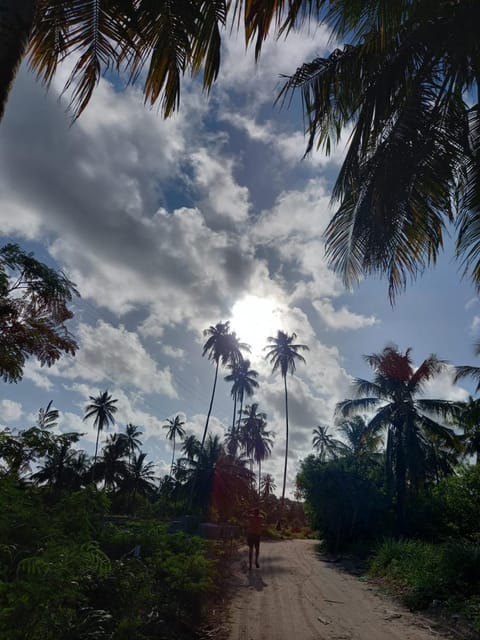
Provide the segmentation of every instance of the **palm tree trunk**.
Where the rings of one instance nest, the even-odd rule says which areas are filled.
[[[260,500],[260,494],[261,488],[260,490],[261,480],[261,460],[258,461],[259,470],[258,489],[258,494]]]
[[[25,55],[38,1],[39,0],[0,0],[0,122],[3,117],[9,93],[19,67]]]
[[[100,430],[101,429],[97,428],[97,434],[95,450],[94,459],[92,467],[92,482],[96,481],[94,477],[95,473],[95,467],[97,458],[99,439]]]
[[[173,441],[173,449],[171,467],[171,471],[170,476],[173,477],[173,469],[175,453],[175,436],[174,434]]]
[[[232,432],[234,431],[235,427],[236,408],[237,400],[237,395],[235,392],[234,399],[233,417],[232,422]]]
[[[285,454],[283,484],[281,500],[281,515],[283,515],[283,511],[285,495],[286,485],[288,454],[289,427],[288,410],[288,402],[287,383],[286,376],[284,376],[285,400],[286,422],[286,433]]]
[[[201,451],[203,451],[204,443],[206,438],[208,427],[210,417],[213,405],[214,397],[215,393],[218,374],[219,364],[219,360],[217,360],[216,365],[215,373],[214,382],[211,399],[205,426],[201,444]]]

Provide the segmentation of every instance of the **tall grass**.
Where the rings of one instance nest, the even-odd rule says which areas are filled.
[[[414,540],[399,540],[387,539],[379,547],[371,560],[369,569],[372,575],[386,577],[397,589],[406,605],[414,609],[426,608],[435,600],[439,600],[447,604],[462,602],[466,611],[480,630],[480,610],[474,604],[480,602],[480,545],[459,541],[436,545]]]

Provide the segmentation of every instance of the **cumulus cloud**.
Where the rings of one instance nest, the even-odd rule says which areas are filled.
[[[328,328],[336,330],[349,330],[360,329],[365,327],[372,326],[380,322],[374,315],[366,316],[352,312],[347,307],[343,306],[337,310],[327,298],[326,300],[313,300],[312,304],[315,309]]]
[[[22,404],[18,402],[7,399],[2,399],[0,402],[0,413],[1,419],[8,423],[18,421],[23,414]]]

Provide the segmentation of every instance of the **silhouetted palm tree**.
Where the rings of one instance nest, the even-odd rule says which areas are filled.
[[[246,418],[245,429],[248,435],[247,437],[248,445],[247,455],[251,455],[253,459],[258,465],[258,493],[260,496],[261,468],[261,462],[270,456],[273,444],[274,434],[266,429],[267,425],[266,414],[261,412],[253,419]]]
[[[215,372],[213,388],[210,403],[203,435],[201,443],[201,449],[203,449],[207,432],[215,394],[219,365],[237,364],[242,358],[242,350],[250,350],[247,344],[240,343],[235,333],[230,332],[230,325],[228,321],[224,323],[217,323],[215,326],[211,326],[203,332],[208,338],[203,347],[202,357],[208,354],[208,359],[215,363]]]
[[[346,420],[342,420],[338,426],[339,430],[345,437],[347,442],[347,446],[355,458],[369,457],[375,454],[382,443],[382,437],[381,433],[376,433],[370,430],[364,416],[357,415]]]
[[[195,456],[199,454],[200,448],[200,442],[198,438],[193,434],[188,434],[185,438],[183,442],[181,450],[184,453],[188,460],[192,460]]]
[[[97,434],[94,458],[92,469],[92,481],[94,481],[94,471],[97,458],[99,438],[100,432],[109,426],[114,424],[115,420],[114,416],[117,411],[115,404],[118,400],[112,398],[112,397],[107,390],[95,397],[90,396],[91,403],[86,406],[84,420],[86,420],[91,417],[94,417],[94,425],[97,429]]]
[[[128,464],[130,464],[133,455],[136,451],[140,451],[142,444],[140,437],[143,433],[141,432],[139,427],[131,423],[128,423],[125,428],[125,432],[118,434],[119,439],[124,446],[128,457]]]
[[[387,482],[390,487],[395,480],[395,490],[400,527],[404,521],[407,481],[412,490],[416,490],[424,482],[426,474],[425,461],[433,436],[450,448],[458,447],[458,440],[453,431],[432,419],[428,414],[450,419],[459,415],[458,405],[450,401],[418,398],[426,383],[442,371],[446,363],[432,355],[422,363],[418,369],[413,368],[409,348],[403,355],[395,345],[388,345],[381,353],[364,356],[365,361],[374,369],[375,375],[373,382],[357,378],[353,384],[358,397],[338,403],[336,413],[344,417],[366,412],[376,409],[376,413],[367,426],[374,434],[387,430],[386,459]]]
[[[79,489],[83,479],[77,476],[84,474],[85,465],[80,472],[79,467],[80,460],[84,466],[87,458],[81,456],[82,453],[72,448],[72,444],[78,442],[81,434],[75,433],[57,435],[52,441],[52,446],[50,450],[46,455],[38,471],[32,475],[32,479],[39,484],[45,484],[53,489],[58,490],[66,489],[77,490]]]
[[[469,455],[475,456],[476,464],[480,466],[480,399],[475,399],[470,396],[468,402],[459,403],[460,409],[460,414],[457,422],[464,432],[462,439],[465,445],[465,452]]]
[[[276,484],[272,475],[268,473],[263,475],[261,481],[261,494],[264,498],[270,495],[274,494],[276,488]]]
[[[92,475],[98,480],[104,480],[104,490],[111,490],[120,485],[124,480],[128,473],[128,466],[126,462],[123,458],[126,452],[125,447],[125,443],[119,438],[119,434],[114,433],[107,438],[106,442],[102,450],[102,454],[93,466]]]
[[[243,403],[245,395],[251,397],[258,386],[256,379],[258,376],[258,372],[250,368],[250,360],[241,358],[238,363],[233,363],[228,365],[231,371],[231,373],[225,377],[225,381],[232,382],[231,394],[234,400],[234,408],[232,424],[232,430],[235,426],[236,418],[236,408],[237,400],[240,404],[238,423],[242,413]]]
[[[145,463],[146,453],[139,453],[139,456],[134,455],[131,463],[128,468],[128,482],[132,488],[132,503],[135,504],[135,498],[137,494],[147,497],[153,494],[155,490],[155,482],[156,478],[155,473],[155,466],[153,462],[149,462]]]
[[[345,449],[345,445],[339,440],[328,434],[328,426],[318,425],[313,431],[312,446],[317,450],[319,458],[323,462],[330,458],[331,459],[336,459]]]
[[[176,415],[175,418],[167,418],[167,424],[162,425],[162,429],[167,429],[167,438],[171,443],[173,440],[173,448],[171,466],[171,475],[173,474],[173,470],[175,454],[176,437],[182,440],[185,436],[185,430],[182,428],[185,422],[181,420],[180,415]]]
[[[285,457],[283,482],[281,502],[281,509],[283,509],[285,495],[288,459],[289,426],[288,407],[287,374],[295,372],[297,361],[305,363],[305,359],[299,352],[309,350],[306,345],[293,343],[297,337],[296,333],[288,334],[279,330],[276,337],[268,337],[269,344],[265,347],[266,353],[266,357],[272,366],[272,373],[279,370],[284,381],[285,401],[286,431]]]

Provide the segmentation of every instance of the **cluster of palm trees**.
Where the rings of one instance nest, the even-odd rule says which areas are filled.
[[[253,455],[253,459],[259,464],[259,488],[260,486],[261,461],[271,453],[272,434],[266,430],[266,415],[262,412],[258,412],[258,404],[254,403],[244,411],[243,404],[245,396],[252,396],[258,385],[256,380],[258,373],[250,368],[250,361],[243,357],[242,351],[250,351],[250,346],[240,342],[235,332],[231,332],[228,320],[209,327],[204,333],[208,338],[203,347],[203,354],[216,365],[213,388],[201,445],[203,448],[213,405],[220,363],[230,369],[230,373],[225,377],[226,381],[232,383],[231,395],[234,403],[232,424],[227,435],[228,448],[234,455],[240,445],[247,455]],[[288,457],[289,424],[287,375],[295,372],[297,362],[305,362],[305,358],[301,355],[301,351],[309,350],[306,345],[295,343],[297,337],[296,333],[289,334],[279,329],[276,336],[268,337],[265,356],[272,366],[272,374],[279,370],[284,382],[286,431],[285,458],[281,501],[283,505],[285,497]],[[237,420],[237,403],[240,407]],[[241,417],[245,415],[242,428]]]
[[[50,402],[45,409],[40,409],[35,426],[15,434],[6,430],[1,433],[0,442],[0,455],[3,473],[27,480],[48,488],[55,492],[80,490],[93,482],[111,494],[116,493],[125,497],[126,507],[134,508],[137,496],[152,497],[156,489],[155,463],[146,461],[147,454],[141,451],[141,432],[138,426],[128,423],[123,432],[109,434],[98,456],[98,439],[93,460],[84,451],[74,448],[82,435],[76,432],[56,434],[55,429],[58,422],[59,413]],[[92,404],[87,407],[86,415],[91,415],[93,405],[97,406],[96,422],[98,433],[105,427],[105,414],[112,402],[107,393],[92,399]],[[100,404],[100,399],[107,401]]]
[[[413,367],[409,349],[403,354],[395,345],[389,345],[381,352],[365,356],[365,360],[374,370],[374,380],[355,379],[354,383],[355,397],[338,403],[336,409],[337,422],[342,440],[330,434],[327,426],[319,426],[314,430],[312,444],[323,461],[333,460],[346,456],[353,456],[373,464],[384,462],[386,485],[394,498],[400,523],[404,518],[407,496],[416,493],[429,482],[436,482],[442,477],[453,473],[455,466],[468,455],[477,455],[477,465],[480,460],[480,406],[478,399],[461,402],[425,398],[422,394],[426,383],[444,370],[447,363],[432,355],[417,368]],[[475,367],[457,367],[456,379],[469,375],[479,375]],[[384,452],[379,451],[384,443]]]

